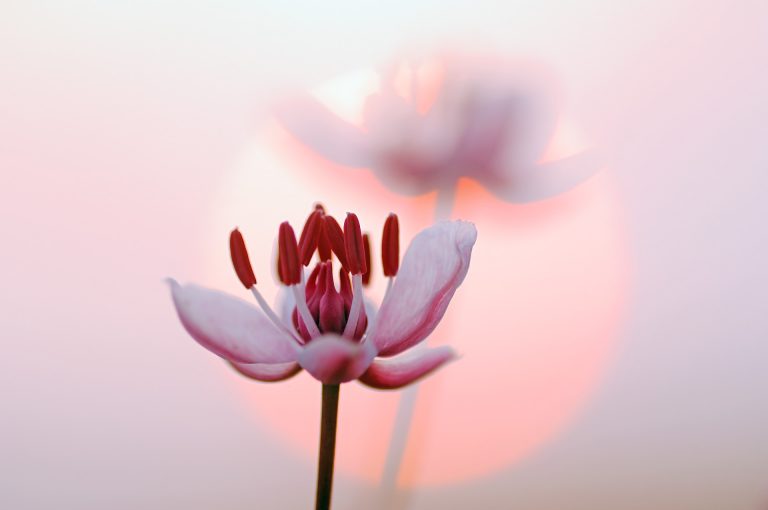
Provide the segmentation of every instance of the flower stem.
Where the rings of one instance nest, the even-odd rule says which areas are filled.
[[[330,510],[330,505],[333,479],[336,435],[339,392],[340,386],[323,384],[322,389],[322,401],[321,424],[316,500],[316,510]]]

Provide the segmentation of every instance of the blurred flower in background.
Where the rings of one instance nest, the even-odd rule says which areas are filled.
[[[282,102],[276,109],[276,117],[293,136],[323,157],[341,165],[370,168],[387,187],[400,193],[421,194],[435,190],[451,195],[460,177],[472,178],[504,201],[521,202],[545,199],[567,191],[597,172],[600,163],[592,150],[553,159],[544,158],[558,127],[558,100],[554,81],[542,67],[533,63],[485,56],[462,56],[443,52],[437,56],[421,59],[396,59],[378,73],[378,87],[367,97],[360,125],[356,125],[337,115],[310,93],[297,94]]]

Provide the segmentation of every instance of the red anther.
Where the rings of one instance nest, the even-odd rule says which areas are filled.
[[[318,210],[324,213],[326,212],[326,210],[322,204],[323,203],[318,202],[314,204],[315,211],[316,210]]]
[[[385,222],[383,230],[382,241],[382,263],[385,276],[392,277],[397,274],[399,267],[399,224],[397,214],[390,213]]]
[[[279,261],[280,267],[279,274],[282,282],[286,285],[292,285],[300,283],[301,279],[301,267],[298,255],[298,249],[294,231],[288,222],[284,222],[280,225],[278,243],[279,253]]]
[[[363,238],[365,257],[365,261],[366,269],[362,276],[362,280],[363,284],[367,286],[370,281],[372,271],[371,256],[370,240],[368,234],[364,234]]]
[[[318,241],[318,253],[320,257],[321,261],[330,261],[332,254],[332,250],[329,238],[328,239],[327,228],[323,220],[320,230]]]
[[[364,274],[367,269],[365,262],[365,253],[364,244],[358,218],[354,213],[348,213],[344,225],[344,238],[348,269],[351,274]]]
[[[344,268],[348,270],[347,259],[345,244],[345,236],[339,224],[332,216],[326,215],[325,218],[325,233],[332,249],[333,253],[335,253],[341,264]]]
[[[318,240],[320,236],[323,225],[322,217],[324,212],[316,209],[307,219],[303,228],[298,245],[299,249],[299,255],[302,265],[308,266],[318,245]]]
[[[230,252],[233,265],[239,279],[246,289],[249,289],[255,285],[257,281],[253,271],[242,235],[237,228],[230,233]]]

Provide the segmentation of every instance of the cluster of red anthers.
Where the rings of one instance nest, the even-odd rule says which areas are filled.
[[[307,342],[321,334],[334,333],[359,341],[367,329],[367,320],[363,300],[363,285],[367,285],[370,279],[371,257],[369,236],[362,234],[358,218],[354,213],[348,213],[343,227],[318,204],[306,221],[298,242],[293,229],[287,221],[279,226],[277,272],[282,283],[292,288],[296,302],[292,317],[294,327],[300,336],[300,341]],[[256,280],[241,233],[236,229],[230,234],[230,250],[233,264],[238,277],[246,288],[252,290],[263,309],[267,311],[268,307],[255,288]],[[382,238],[382,265],[385,276],[393,277],[397,274],[399,263],[399,228],[397,215],[391,213],[385,221]],[[308,268],[316,251],[320,257],[305,282],[303,266]],[[334,283],[333,258],[334,254],[341,266],[338,272],[339,290]]]

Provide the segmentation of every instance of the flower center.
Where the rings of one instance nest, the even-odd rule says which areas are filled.
[[[305,343],[322,334],[337,334],[359,342],[364,337],[369,323],[364,304],[363,286],[368,285],[371,275],[371,252],[369,235],[362,233],[358,218],[354,213],[347,213],[343,229],[333,216],[327,214],[321,205],[317,205],[306,221],[298,241],[290,224],[286,221],[279,225],[277,271],[281,282],[292,290],[296,304],[290,316],[294,331],[276,316],[256,288],[256,281],[242,236],[236,228],[230,235],[230,246],[232,261],[239,279],[245,287],[251,290],[262,308],[277,326],[287,331],[299,341]],[[384,274],[392,280],[397,272],[399,261],[398,221],[396,214],[390,214],[385,223],[382,239],[382,259]],[[319,257],[306,280],[304,267],[310,266],[316,252]],[[338,287],[334,278],[334,255],[340,265],[337,275]]]
[[[346,328],[351,313],[354,296],[349,274],[344,268],[340,268],[338,272],[339,290],[337,290],[334,280],[333,264],[331,260],[317,262],[306,283],[305,294],[307,305],[313,320],[322,334],[328,333],[343,334]],[[292,319],[294,326],[306,343],[311,340],[311,336],[297,308],[293,308]],[[357,325],[352,334],[352,339],[359,340],[367,328],[367,317],[364,312],[358,315]]]

